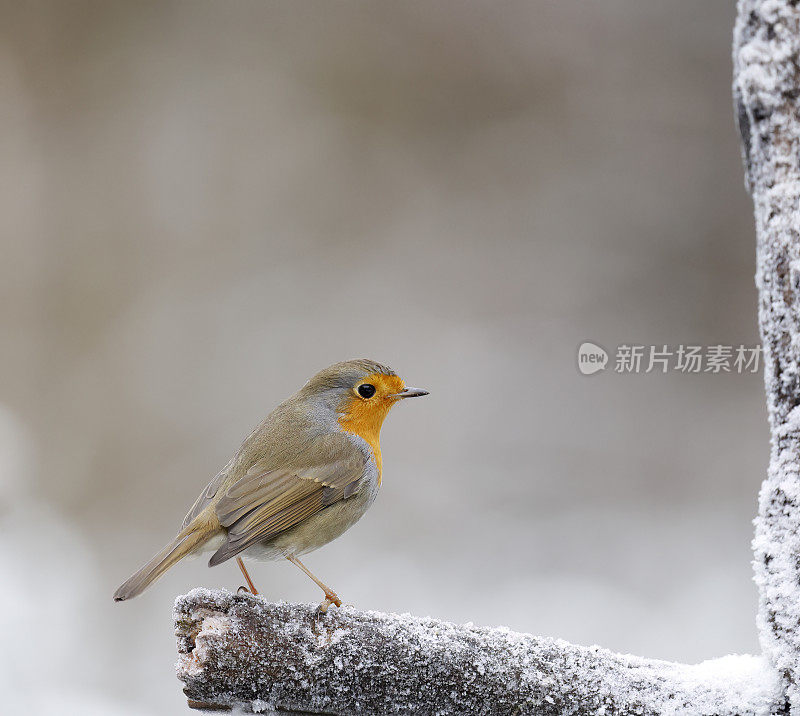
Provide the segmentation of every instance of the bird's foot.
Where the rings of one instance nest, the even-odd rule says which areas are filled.
[[[327,611],[331,604],[335,605],[337,607],[341,607],[342,601],[333,591],[325,593],[326,598],[320,604],[317,609],[317,613],[323,615],[327,613]]]
[[[259,596],[259,592],[256,590],[252,590],[247,587],[248,586],[240,585],[237,590],[237,594],[244,593],[249,593],[255,596]]]

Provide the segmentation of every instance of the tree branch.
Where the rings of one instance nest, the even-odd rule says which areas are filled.
[[[759,291],[759,320],[765,360],[765,381],[772,445],[768,476],[761,489],[754,544],[755,574],[760,596],[758,623],[763,650],[777,670],[783,674],[793,708],[800,710],[800,593],[800,406],[800,244],[797,237],[800,224],[800,123],[798,99],[800,95],[800,10],[794,0],[740,0],[734,40],[734,91],[748,187],[753,196],[757,238],[757,264],[756,281]]]
[[[557,640],[468,625],[458,626],[438,620],[335,608],[318,620],[313,606],[270,603],[247,594],[196,589],[176,601],[175,612],[179,649],[178,675],[191,702],[219,708],[237,706],[253,711],[279,709],[331,714],[441,713],[446,714],[654,714],[677,713],[708,714],[765,714],[777,712],[781,699],[778,682],[761,658],[735,655],[693,666],[615,654],[598,647],[579,647]]]

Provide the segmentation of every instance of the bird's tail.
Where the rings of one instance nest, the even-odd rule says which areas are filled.
[[[122,601],[133,598],[142,592],[151,584],[164,574],[170,567],[211,537],[208,529],[199,525],[192,531],[190,525],[186,530],[182,530],[175,539],[161,550],[147,563],[118,588],[114,595],[114,601]]]

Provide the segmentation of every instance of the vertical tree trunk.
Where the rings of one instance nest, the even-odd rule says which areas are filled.
[[[800,299],[800,120],[798,98],[800,94],[800,9],[796,0],[740,0],[734,39],[734,99],[742,140],[747,186],[753,197],[757,240],[757,264],[756,281],[759,291],[759,321],[764,350],[766,394],[772,441],[768,476],[762,487],[754,542],[755,574],[760,596],[758,621],[763,650],[785,680],[793,709],[800,709],[800,505]]]

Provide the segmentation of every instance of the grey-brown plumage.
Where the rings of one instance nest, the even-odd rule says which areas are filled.
[[[424,395],[425,391],[405,388],[402,380],[389,367],[364,359],[338,363],[318,373],[296,393],[282,403],[252,432],[222,471],[208,484],[189,511],[176,538],[119,588],[113,597],[118,602],[138,595],[181,558],[193,552],[214,549],[209,565],[214,566],[242,553],[262,559],[289,558],[308,573],[326,592],[327,602],[338,603],[338,597],[305,569],[296,558],[336,538],[360,518],[376,498],[381,476],[379,429],[390,408],[401,398]]]

